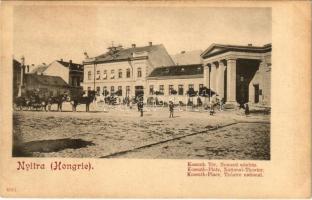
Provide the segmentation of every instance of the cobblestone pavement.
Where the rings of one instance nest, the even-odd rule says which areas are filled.
[[[120,106],[114,107],[100,107],[91,106],[91,112],[86,113],[83,106],[78,107],[78,112],[70,112],[70,108],[65,105],[64,112],[18,111],[13,112],[14,126],[13,130],[14,136],[14,156],[54,157],[71,157],[148,158],[198,159],[246,159],[265,160],[270,159],[270,115],[254,114],[246,117],[242,111],[218,111],[214,116],[210,116],[208,112],[188,111],[180,111],[176,108],[174,118],[169,118],[169,108],[145,108],[144,117],[141,117],[136,108],[131,109]]]

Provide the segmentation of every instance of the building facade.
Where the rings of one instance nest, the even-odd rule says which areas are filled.
[[[84,76],[83,69],[83,65],[75,63],[73,63],[71,59],[67,62],[62,59],[53,62],[43,68],[44,67],[35,69],[34,71],[38,72],[39,69],[42,69],[40,73],[44,75],[55,76],[61,77],[69,86],[74,87],[79,87],[83,81],[83,74]]]
[[[270,106],[271,90],[271,56],[272,46],[269,44],[263,46],[257,47],[250,44],[247,46],[227,45],[213,44],[200,55],[203,59],[204,73],[204,81],[205,85],[215,91],[219,96],[219,98],[224,98],[225,102],[233,105],[246,103],[264,105]]]
[[[208,89],[210,96],[214,95],[223,100],[229,105],[233,106],[246,103],[265,106],[270,106],[271,91],[271,56],[272,46],[269,44],[262,46],[255,46],[249,45],[245,46],[213,44],[200,54],[198,59],[193,59],[201,62],[200,63],[188,64],[187,62],[183,65],[173,62],[163,45],[151,45],[143,47],[132,46],[132,48],[124,49],[121,47],[111,47],[107,53],[93,58],[87,58],[84,62],[84,78],[83,86],[84,90],[96,90],[99,94],[110,95],[115,94],[121,98],[128,97],[144,97],[145,102],[151,97],[156,97],[160,100],[165,102],[172,101],[176,103],[181,102],[185,103],[190,96],[188,92],[191,88],[203,101],[207,101],[206,95],[201,95],[202,88]],[[187,58],[179,59],[181,64],[182,60]]]
[[[150,97],[156,98],[160,101],[167,102],[172,101],[175,103],[180,103],[187,104],[188,101],[194,101],[194,99],[189,97],[190,90],[193,90],[197,95],[201,92],[199,91],[204,88],[203,68],[201,64],[194,64],[192,65],[178,65],[163,67],[158,68],[154,69],[147,79],[147,85],[149,89],[147,96]],[[202,101],[205,101],[205,98],[201,98]]]
[[[55,76],[44,75],[30,74],[25,74],[24,85],[25,86],[24,90],[25,94],[30,91],[38,91],[40,96],[47,96],[45,97],[52,96],[58,96],[62,94],[70,92],[69,91],[69,86],[61,77]]]
[[[141,47],[137,47],[133,44],[131,48],[124,49],[120,46],[116,47],[110,47],[108,52],[102,55],[92,58],[87,58],[84,62],[84,78],[83,86],[84,90],[94,90],[101,94],[110,95],[115,94],[121,98],[130,97],[147,97],[148,89],[146,80],[148,76],[152,71],[154,69],[161,66],[166,66],[174,64],[172,60],[163,45],[154,45],[150,42],[148,46]]]

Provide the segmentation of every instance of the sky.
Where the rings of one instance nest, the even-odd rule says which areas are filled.
[[[74,6],[70,5],[62,6],[57,5],[51,6],[15,6],[13,17],[13,36],[14,58],[19,59],[24,55],[26,64],[40,64],[44,62],[48,64],[57,59],[71,60],[80,64],[84,59],[83,53],[87,52],[91,58],[107,51],[107,48],[113,44],[129,47],[134,43],[138,46],[146,46],[150,40],[154,44],[164,44],[169,54],[176,54],[182,51],[203,50],[209,47],[212,43],[246,45],[250,43],[258,47],[271,42],[271,8],[222,8],[200,7],[134,7],[94,6]]]

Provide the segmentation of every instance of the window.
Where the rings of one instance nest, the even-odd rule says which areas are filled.
[[[164,94],[164,85],[159,85],[159,92],[162,94]]]
[[[80,77],[77,77],[76,81],[77,79],[77,82],[76,86],[80,86]]]
[[[193,84],[189,84],[189,89],[193,88],[194,90],[194,85]]]
[[[91,91],[91,87],[88,87],[87,90],[90,91]]]
[[[122,86],[118,86],[118,96],[122,96]]]
[[[96,73],[96,80],[100,80],[100,72],[99,69]]]
[[[111,94],[114,93],[114,86],[111,86]]]
[[[103,80],[106,79],[107,79],[107,70],[104,70],[103,73]]]
[[[91,71],[88,71],[88,80],[91,80]]]
[[[130,71],[129,67],[126,71],[126,77],[129,78],[130,78]]]
[[[183,95],[184,91],[183,90],[183,85],[179,85],[178,88],[178,95]]]
[[[203,84],[199,84],[199,90],[203,89],[204,85],[203,87]]]
[[[110,78],[113,79],[115,78],[115,76],[114,72],[115,74],[114,70],[111,70],[111,74]]]
[[[126,96],[129,96],[130,92],[130,86],[126,86]]]
[[[107,87],[105,85],[103,88],[103,93],[102,91],[103,96],[107,96],[108,95],[107,92],[108,94]]]
[[[169,95],[173,94],[172,93],[173,87],[173,85],[169,85]]]
[[[154,86],[152,85],[151,84],[149,88],[150,88],[149,90],[149,94],[152,95],[154,94]]]
[[[122,69],[119,69],[118,74],[118,78],[122,78]]]
[[[72,76],[74,77],[71,77],[71,84],[72,86],[76,86],[76,80],[75,82],[76,78],[77,77]]]
[[[141,68],[138,68],[137,71],[137,77],[142,77],[142,72]]]
[[[97,94],[100,95],[100,88],[99,85],[96,89]]]

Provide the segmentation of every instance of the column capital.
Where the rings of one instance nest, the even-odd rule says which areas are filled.
[[[239,58],[235,56],[230,55],[232,56],[226,56],[224,59],[224,60],[229,61],[235,61]]]
[[[219,66],[225,66],[225,61],[223,60],[221,60],[217,63],[219,63]]]

